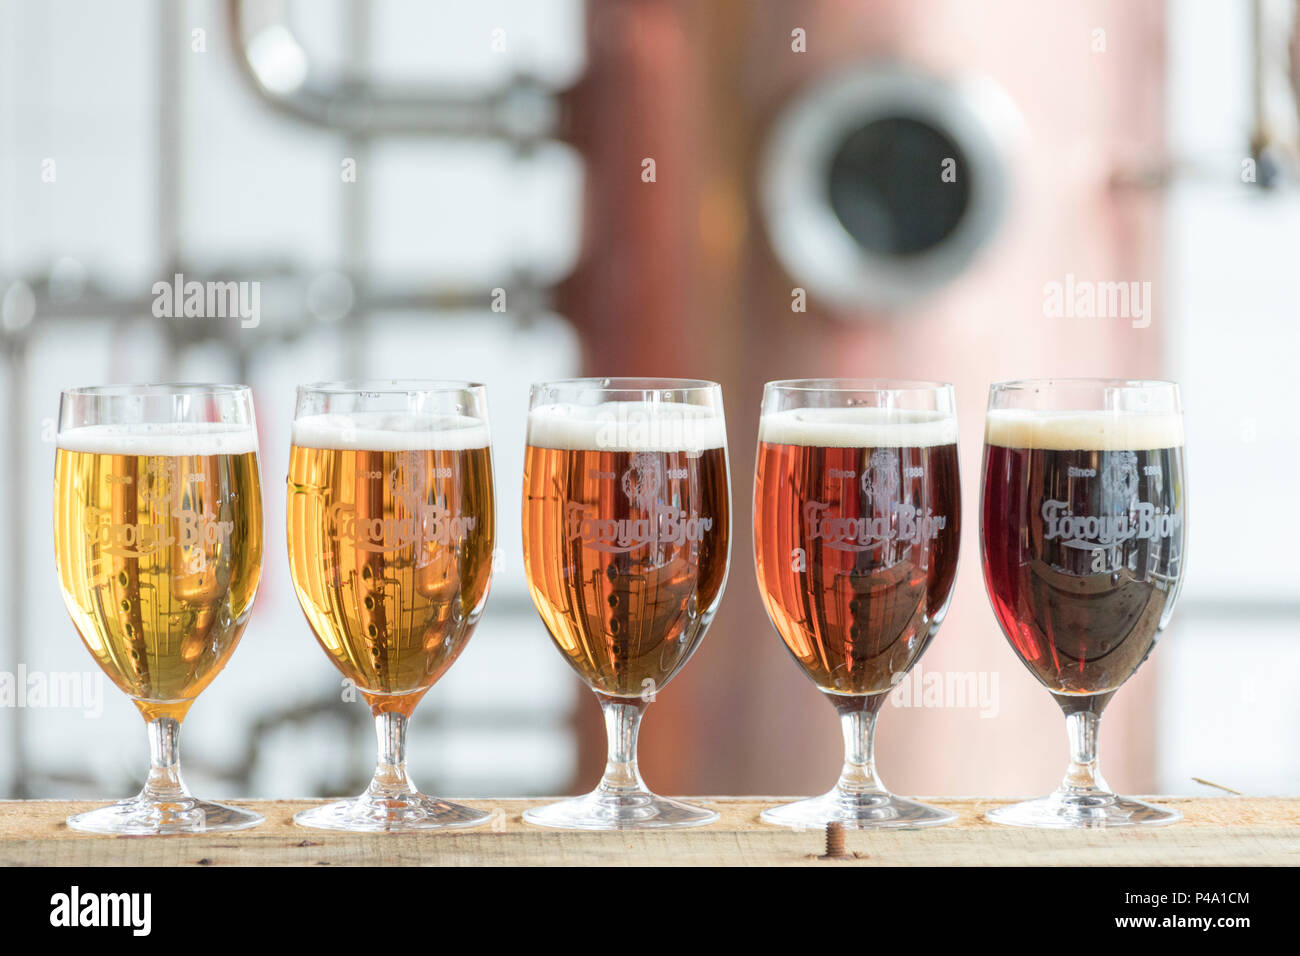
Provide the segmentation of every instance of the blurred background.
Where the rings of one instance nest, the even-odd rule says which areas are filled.
[[[374,739],[363,703],[349,703],[297,606],[283,556],[283,490],[295,383],[354,376],[474,378],[489,385],[501,524],[501,562],[486,613],[464,656],[415,713],[411,769],[422,789],[450,796],[535,795],[589,790],[605,757],[597,707],[551,646],[524,588],[517,520],[528,383],[573,374],[693,376],[721,381],[727,403],[736,521],[729,588],[702,649],[648,712],[640,761],[649,785],[668,794],[807,794],[831,787],[841,760],[836,718],[775,637],[756,596],[748,521],[759,398],[765,379],[836,375],[940,378],[958,388],[966,519],[957,589],[946,623],[919,668],[973,694],[899,698],[882,713],[878,756],[883,779],[899,793],[1014,795],[1054,788],[1067,759],[1060,711],[1005,645],[982,592],[975,513],[986,387],[995,379],[1072,375],[1176,378],[1185,388],[1191,493],[1191,565],[1178,609],[1153,658],[1118,696],[1102,726],[1102,764],[1111,785],[1130,791],[1300,794],[1300,511],[1291,506],[1300,460],[1293,368],[1300,345],[1300,178],[1297,98],[1300,34],[1291,0],[1036,3],[1031,0],[590,0],[283,2],[260,0],[0,0],[0,428],[11,466],[0,470],[0,678],[96,672],[63,608],[54,573],[49,508],[58,390],[72,385],[176,380],[245,381],[255,388],[269,555],[252,620],[230,665],[192,709],[185,736],[187,779],[204,795],[297,797],[357,792],[371,776]],[[0,700],[0,797],[121,797],[138,790],[146,740],[136,709],[105,679],[98,705],[29,706],[21,694]],[[260,321],[155,317],[153,287],[183,279],[260,283]],[[1093,315],[1053,306],[1085,286],[1104,293]]]

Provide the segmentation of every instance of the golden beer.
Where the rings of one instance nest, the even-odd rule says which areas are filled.
[[[725,583],[729,556],[729,482],[721,416],[692,417],[703,410],[680,405],[674,425],[671,411],[642,404],[639,411],[620,410],[623,421],[604,436],[598,419],[573,421],[545,407],[533,410],[526,450],[522,522],[526,572],[531,595],[555,643],[578,674],[596,691],[615,698],[653,697],[683,665],[697,647],[713,617]],[[670,423],[661,434],[637,429],[637,418]]]
[[[245,628],[260,578],[262,557],[262,516],[255,435],[250,427],[196,424],[91,426],[61,432],[56,457],[54,504],[55,551],[61,590],[84,643],[110,678],[131,697],[147,720],[165,716],[181,720],[195,699],[227,662]]]
[[[479,420],[462,416],[408,417],[320,415],[296,420],[289,468],[287,516],[290,570],[299,601],[320,643],[343,674],[357,685],[375,714],[390,712],[407,715],[462,652],[484,608],[490,582],[495,541],[493,480],[487,426]]]

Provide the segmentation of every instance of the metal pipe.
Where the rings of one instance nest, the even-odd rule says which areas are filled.
[[[486,284],[480,285],[363,289],[357,289],[351,313],[418,311],[441,312],[468,310],[490,311],[494,296]],[[150,295],[118,296],[92,290],[71,301],[52,296],[44,282],[28,281],[35,303],[34,324],[51,320],[84,319],[88,317],[121,318],[151,318],[154,300]],[[506,291],[512,314],[532,314],[552,310],[553,304],[550,286],[538,283],[527,276],[518,273],[499,285]],[[230,272],[213,273],[190,270],[184,273],[187,281],[225,281],[231,278]],[[260,281],[268,283],[282,281],[304,288],[309,284],[305,276],[294,274]],[[294,309],[314,321],[304,293]],[[183,328],[187,323],[186,319],[162,319]],[[188,322],[190,326],[201,327],[202,319]]]
[[[370,176],[358,174],[344,189],[339,218],[341,255],[344,267],[352,278],[354,304],[358,291],[370,288],[370,278],[366,260],[366,250],[369,244],[368,211],[371,204]],[[356,0],[349,6],[348,51],[352,68],[360,73],[369,67],[371,32],[370,4],[367,0]],[[351,378],[360,378],[362,373],[364,337],[363,324],[370,314],[353,306],[350,318],[339,337],[344,373]],[[371,153],[369,137],[350,130],[344,137],[346,154],[360,170],[368,167]]]
[[[555,136],[559,115],[550,89],[528,75],[518,74],[501,88],[485,93],[378,84],[346,75],[328,75],[310,61],[308,54],[290,29],[282,0],[227,0],[236,63],[258,97],[280,113],[321,128],[371,136],[430,135],[507,140],[523,148]]]
[[[19,450],[16,463],[8,470],[10,486],[6,499],[8,503],[10,532],[7,536],[9,557],[9,628],[11,635],[12,660],[23,665],[26,659],[25,612],[28,602],[22,598],[27,594],[27,562],[24,551],[29,539],[22,531],[28,521],[26,459],[21,452],[28,444],[20,438],[25,430],[28,415],[27,376],[25,338],[20,335],[8,342],[4,352],[8,367],[6,379],[9,410],[7,428],[11,447]],[[9,725],[13,748],[12,781],[9,791],[14,799],[23,799],[31,795],[27,769],[24,707],[16,707],[11,710]]]

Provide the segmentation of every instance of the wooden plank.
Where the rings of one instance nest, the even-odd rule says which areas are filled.
[[[833,865],[973,865],[1300,865],[1300,799],[1160,797],[1159,803],[1181,809],[1186,819],[1175,826],[1135,831],[1088,832],[1036,831],[1002,827],[983,820],[983,811],[1008,801],[973,798],[930,800],[960,814],[956,824],[925,830],[846,833],[848,849],[861,855],[850,861],[822,862],[823,833],[779,829],[760,822],[758,811],[784,798],[692,798],[692,802],[717,808],[723,819],[707,827],[675,831],[578,832],[542,829],[524,823],[519,814],[539,800],[469,800],[464,802],[500,813],[484,828],[428,834],[345,834],[299,828],[291,822],[293,813],[320,801],[231,801],[263,812],[268,822],[249,831],[205,836],[159,837],[108,837],[80,834],[66,828],[64,818],[98,804],[60,801],[0,801],[0,865],[133,866],[230,865],[280,866],[419,865]]]

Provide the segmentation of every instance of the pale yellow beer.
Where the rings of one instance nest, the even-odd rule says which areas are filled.
[[[408,714],[462,652],[480,616],[488,595],[495,542],[494,499],[488,430],[484,421],[466,416],[418,416],[360,413],[310,416],[295,420],[288,480],[287,526],[291,575],[300,603],[318,640],[343,675],[355,683],[375,713]]]
[[[262,559],[262,515],[255,434],[251,427],[206,423],[88,426],[61,431],[56,455],[54,529],[58,574],[65,602],[84,643],[110,678],[131,697],[147,720],[166,716],[181,720],[195,699],[225,665],[244,631],[260,578]]]

